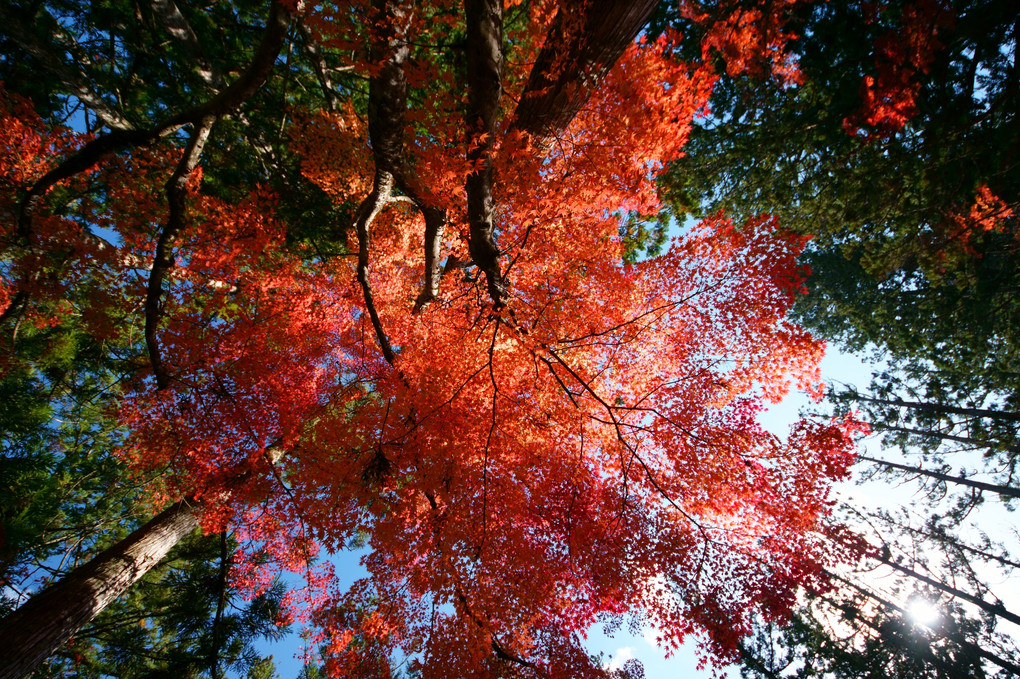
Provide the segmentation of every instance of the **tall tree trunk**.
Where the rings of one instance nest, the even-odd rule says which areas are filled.
[[[199,525],[200,504],[184,500],[166,509],[130,535],[33,597],[18,609],[0,621],[0,679],[21,679],[33,671],[38,665],[165,557],[174,546]]]
[[[223,616],[227,600],[227,579],[231,564],[231,557],[228,547],[228,534],[225,530],[220,536],[220,554],[219,573],[217,583],[217,605],[211,629],[212,639],[209,664],[211,679],[221,679],[222,675],[219,668],[221,651],[223,626]]]
[[[546,151],[563,132],[588,100],[603,78],[639,33],[658,4],[658,0],[571,0],[561,4],[532,70],[515,112],[513,127],[530,135],[536,148]]]
[[[0,679],[21,679],[95,617],[163,559],[178,542],[198,527],[203,503],[188,499],[184,499],[166,509],[122,540],[36,595],[15,611],[0,621],[0,637],[4,644],[0,649]],[[287,454],[276,442],[265,451],[265,461],[270,470]],[[228,494],[250,479],[255,470],[250,469],[237,475],[228,485]]]
[[[978,447],[992,447],[989,442],[966,436],[954,435],[932,430],[918,429],[870,422],[869,425],[872,429],[883,431],[897,432],[915,436],[924,436],[938,438],[942,440],[968,444]]]
[[[868,461],[880,465],[911,473],[916,474],[981,490],[997,493],[1006,497],[1020,498],[1020,489],[996,484],[992,484],[976,481],[959,476],[953,476],[921,468],[860,455],[857,459]]]
[[[970,408],[937,403],[909,401],[898,399],[886,399],[861,395],[849,392],[848,397],[854,401],[899,407],[903,407],[930,413],[956,414],[975,417],[981,417],[997,419],[1020,420],[1020,414],[1009,412],[976,408]]]
[[[929,627],[934,634],[951,641],[979,656],[1020,677],[1020,667],[1007,658],[1003,658],[970,641],[957,632],[947,628],[944,624],[938,624]],[[907,611],[878,594],[834,573],[827,572],[829,577],[845,584],[889,610],[897,612],[902,615],[907,615]]]
[[[881,557],[877,559],[884,564],[906,575],[954,597],[967,601],[984,611],[993,615],[998,616],[1020,626],[1020,616],[1008,610],[1000,603],[992,604],[977,596],[953,587],[896,562],[889,558]]]

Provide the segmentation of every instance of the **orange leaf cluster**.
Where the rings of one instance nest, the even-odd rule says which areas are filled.
[[[982,243],[995,234],[1003,234],[1016,239],[1015,213],[1012,206],[994,194],[986,184],[977,186],[973,203],[968,209],[949,212],[941,223],[935,225],[927,248],[921,254],[921,261],[935,278],[946,270],[951,261],[963,258],[973,260],[981,257]]]
[[[844,120],[844,128],[850,135],[862,135],[866,138],[887,138],[900,131],[917,112],[916,101],[921,86],[917,79],[918,74],[927,72],[942,44],[937,37],[940,30],[951,27],[954,21],[953,10],[942,0],[921,0],[904,6],[898,25],[875,42],[875,58],[876,74],[864,76],[859,92],[864,104],[857,112]]]
[[[165,279],[158,339],[171,384],[161,390],[145,372],[137,378],[119,413],[131,436],[123,454],[139,467],[168,470],[168,488],[209,502],[208,529],[230,522],[279,566],[306,574],[310,588],[292,598],[293,615],[315,621],[334,676],[389,676],[388,660],[396,651],[412,658],[424,677],[498,674],[508,661],[527,675],[605,676],[584,651],[581,636],[594,623],[635,613],[660,628],[670,648],[697,633],[716,658],[730,659],[754,615],[781,616],[802,586],[820,586],[825,541],[819,531],[831,480],[843,477],[852,458],[854,423],[799,424],[785,441],[760,428],[755,416],[793,386],[816,386],[823,345],[785,318],[805,275],[795,261],[803,244],[766,216],[738,225],[717,214],[681,235],[662,256],[628,266],[622,262],[617,210],[656,214],[654,172],[681,152],[694,116],[703,111],[716,75],[709,64],[678,62],[670,52],[679,37],[668,32],[659,41],[633,44],[548,153],[541,156],[505,119],[495,135],[494,199],[500,262],[509,287],[505,306],[495,309],[478,268],[469,263],[463,186],[471,140],[457,116],[464,93],[446,86],[455,69],[424,52],[415,57],[412,86],[432,87],[429,97],[410,98],[406,152],[417,181],[449,216],[440,251],[448,264],[439,298],[420,311],[413,304],[423,285],[424,220],[403,201],[389,204],[372,221],[369,281],[379,322],[393,348],[391,362],[379,346],[353,258],[322,259],[286,246],[273,195],[258,188],[234,204],[203,194],[197,181],[188,185],[188,223],[175,238],[175,266]],[[175,155],[164,145],[108,159],[97,171],[108,193],[80,204],[84,222],[116,235],[102,248],[71,220],[53,220],[51,239],[64,238],[79,249],[60,285],[91,285],[95,317],[118,318],[97,331],[131,342],[145,300],[145,278],[167,210],[159,193]],[[336,114],[304,113],[291,136],[305,175],[340,205],[356,201],[370,190],[373,170],[365,126],[350,107]],[[368,541],[367,577],[343,589],[328,565],[310,566],[316,551],[336,552],[356,537]],[[362,2],[307,22],[325,42],[381,29]],[[739,64],[751,51],[771,59],[774,39],[755,17],[737,17],[731,29]],[[237,584],[255,589],[267,585],[266,566],[244,558]],[[408,25],[424,42],[451,29],[439,19]],[[529,64],[508,58],[506,81],[521,84]],[[356,66],[365,76],[378,69],[363,51]],[[280,449],[287,456],[275,467],[269,457]],[[551,17],[547,4],[531,10]]]
[[[795,33],[785,29],[786,17],[804,0],[783,0],[753,7],[737,3],[723,2],[710,10],[695,3],[682,4],[681,10],[686,17],[708,27],[701,44],[703,60],[708,61],[714,51],[724,60],[726,73],[731,76],[746,75],[759,76],[768,73],[784,85],[800,84],[802,78],[796,61],[786,46],[799,37]]]

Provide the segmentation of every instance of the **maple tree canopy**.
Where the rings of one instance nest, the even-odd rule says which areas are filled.
[[[831,480],[843,477],[852,458],[852,423],[799,423],[783,441],[759,427],[755,415],[794,386],[817,387],[821,344],[785,318],[805,275],[794,261],[804,242],[764,216],[736,225],[720,214],[686,230],[662,255],[625,264],[620,214],[651,216],[659,209],[654,173],[681,152],[693,118],[703,110],[719,66],[795,79],[796,67],[783,58],[782,1],[761,9],[688,7],[690,18],[709,27],[699,62],[680,61],[673,49],[682,38],[669,30],[654,42],[638,36],[655,2],[434,2],[427,8],[378,0],[315,5],[275,2],[252,67],[207,102],[151,125],[86,135],[44,125],[24,98],[5,93],[0,128],[4,254],[0,303],[7,324],[46,326],[74,316],[99,343],[139,346],[140,367],[118,413],[130,436],[122,454],[140,468],[166,470],[165,498],[203,501],[208,530],[230,523],[249,546],[238,584],[256,590],[268,582],[273,562],[305,575],[309,587],[291,598],[292,613],[314,622],[331,672],[339,676],[389,676],[390,658],[409,655],[423,676],[605,676],[580,641],[588,627],[633,614],[658,629],[664,645],[675,649],[689,633],[699,634],[710,657],[728,661],[754,615],[781,616],[802,586],[820,587],[827,546],[818,531]],[[349,68],[369,85],[323,110],[293,110],[289,140],[303,172],[346,218],[348,255],[322,255],[289,240],[278,194],[256,185],[239,201],[203,189],[202,146],[224,116],[233,115],[270,74],[282,33],[295,16],[323,49],[350,55]],[[357,538],[368,544],[367,578],[341,590],[325,557]]]

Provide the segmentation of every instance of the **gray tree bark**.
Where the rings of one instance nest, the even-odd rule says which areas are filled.
[[[90,561],[39,593],[0,622],[0,679],[20,679],[29,675],[41,662],[163,559],[176,544],[199,525],[200,504],[186,500],[173,504],[123,540],[102,552]]]
[[[950,482],[984,491],[994,492],[1006,497],[1020,498],[1020,489],[1002,485],[982,482],[959,476],[953,476],[914,466],[905,465],[862,455],[858,459],[909,473],[930,477],[946,482]]]

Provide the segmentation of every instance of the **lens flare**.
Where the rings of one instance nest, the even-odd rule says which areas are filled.
[[[907,608],[908,613],[912,621],[916,624],[930,627],[939,621],[941,614],[937,605],[930,601],[920,598],[914,598],[909,601]]]

